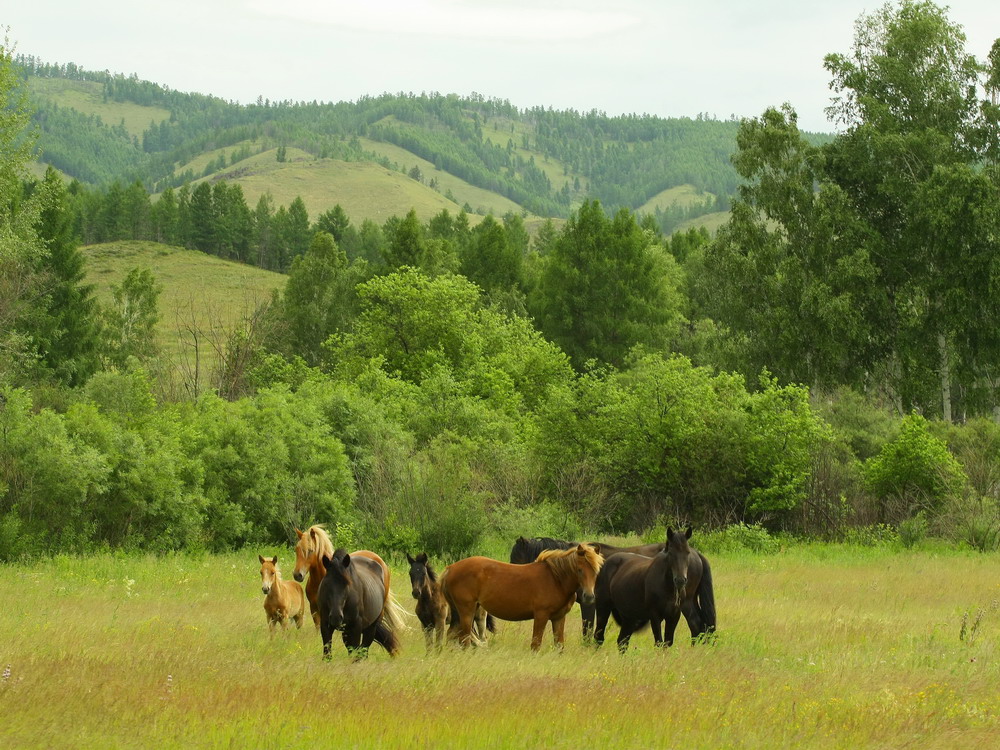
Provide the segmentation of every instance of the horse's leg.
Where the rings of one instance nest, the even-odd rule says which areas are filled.
[[[584,643],[593,639],[594,635],[596,611],[597,609],[596,603],[586,604],[582,602],[580,604],[582,623],[582,632]]]
[[[650,618],[650,625],[654,640],[654,644],[656,647],[660,647],[664,645],[661,627],[663,620],[659,617],[655,615]]]
[[[665,620],[665,646],[669,647],[673,645],[675,630],[680,618],[680,609],[672,608],[666,613]]]
[[[596,613],[595,626],[593,634],[593,641],[598,646],[603,645],[606,627],[611,614],[611,608],[606,602],[600,601],[595,605]]]
[[[618,648],[621,653],[625,653],[628,649],[631,635],[637,628],[632,623],[622,621],[620,624],[620,632],[617,641]]]
[[[370,646],[376,637],[376,631],[379,621],[378,619],[362,631],[360,649],[357,651],[356,660],[364,659],[368,656]]]
[[[537,652],[540,648],[543,637],[545,626],[548,621],[548,617],[541,614],[536,614],[533,623],[533,633],[531,643],[531,649]]]
[[[356,659],[360,657],[356,653],[361,647],[363,632],[358,629],[351,628],[343,630],[342,639],[347,650]]]
[[[565,632],[565,616],[555,620],[551,620],[551,625],[555,644],[557,648],[561,650],[564,648]]]
[[[467,648],[470,644],[472,640],[472,634],[474,623],[474,613],[475,603],[472,608],[463,610],[457,606],[452,610],[452,623],[449,632],[450,638],[454,632],[462,647]]]
[[[682,604],[681,611],[684,615],[690,630],[692,639],[692,644],[696,642],[698,637],[704,633],[706,629],[693,599],[686,599]]]
[[[426,650],[429,655],[433,649],[433,644],[435,628],[435,625],[423,626],[423,630],[425,639]]]
[[[329,660],[332,656],[331,652],[333,628],[325,625],[321,627],[321,634],[323,645],[323,655],[324,659]]]
[[[443,647],[445,639],[446,625],[446,614],[442,612],[435,617],[434,629],[436,633],[436,647],[439,652]]]

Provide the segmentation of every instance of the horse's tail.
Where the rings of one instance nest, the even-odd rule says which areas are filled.
[[[486,620],[486,626],[488,631],[495,634],[497,631],[495,618],[491,614],[487,613]]]
[[[397,632],[408,630],[409,626],[407,619],[411,614],[401,606],[393,593],[389,592],[383,611],[382,619],[393,632]]]
[[[711,633],[715,631],[717,625],[713,586],[710,565],[707,559],[699,553],[703,567],[702,575],[697,590],[698,605],[702,620],[705,624],[706,632]]]

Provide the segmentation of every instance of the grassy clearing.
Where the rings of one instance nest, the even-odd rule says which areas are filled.
[[[163,288],[159,301],[160,319],[157,328],[159,341],[168,357],[177,365],[193,366],[192,331],[198,331],[202,337],[199,368],[203,376],[218,362],[212,344],[226,341],[230,333],[260,304],[268,300],[273,290],[283,289],[287,276],[198,252],[150,242],[124,241],[83,247],[82,251],[87,259],[87,282],[95,284],[98,297],[104,304],[111,301],[111,285],[120,284],[131,268],[149,268]]]
[[[396,145],[364,138],[358,138],[365,150],[385,157],[408,170],[414,166],[419,166],[425,182],[435,179],[438,183],[438,190],[443,196],[450,190],[455,199],[456,208],[468,203],[474,211],[491,212],[498,218],[508,212],[520,214],[523,208],[515,202],[497,193],[477,187],[445,171],[436,169],[433,163],[418,156],[407,150]],[[453,214],[457,209],[449,209]]]
[[[356,226],[366,218],[381,224],[391,216],[404,216],[412,207],[423,222],[446,208],[454,215],[461,207],[432,189],[400,173],[371,162],[349,162],[333,159],[317,159],[299,149],[287,148],[286,162],[278,162],[274,148],[237,163],[218,176],[242,187],[247,204],[253,208],[263,193],[270,193],[277,206],[288,206],[297,197],[301,197],[312,219],[339,203]],[[471,216],[470,221],[475,222],[478,218]]]
[[[151,122],[161,122],[170,116],[169,110],[159,107],[145,106],[127,102],[103,101],[103,85],[93,81],[80,81],[52,78],[43,78],[32,76],[29,80],[33,96],[50,101],[62,107],[72,108],[86,115],[97,115],[108,127],[124,123],[125,128],[130,135],[141,137],[144,131],[148,129]]]
[[[701,203],[713,194],[701,191],[689,184],[685,184],[666,189],[651,198],[637,210],[641,213],[654,213],[657,208],[665,210],[674,205],[688,207],[696,203]]]
[[[716,645],[654,651],[648,632],[635,635],[633,651],[621,657],[609,643],[599,652],[580,644],[578,612],[572,612],[566,651],[530,654],[528,624],[506,624],[488,649],[426,656],[419,633],[404,634],[404,651],[396,661],[376,650],[367,662],[353,664],[339,647],[331,664],[320,661],[320,637],[310,626],[268,639],[259,587],[257,553],[278,553],[287,574],[292,559],[290,549],[254,550],[219,556],[134,557],[107,555],[6,566],[0,579],[0,662],[11,669],[0,685],[0,715],[6,747],[310,747],[319,744],[352,747],[790,747],[990,747],[1000,739],[997,644],[997,557],[954,553],[895,553],[832,547],[803,547],[768,558],[749,555],[712,556],[721,630]],[[394,560],[394,592],[407,609],[412,607],[403,566]],[[971,613],[965,641],[958,639],[963,613]],[[973,639],[967,633],[980,609],[984,612]]]
[[[713,235],[725,224],[730,220],[730,211],[724,212],[713,212],[695,218],[689,219],[678,224],[674,231],[677,232],[683,232],[695,227],[704,227]]]

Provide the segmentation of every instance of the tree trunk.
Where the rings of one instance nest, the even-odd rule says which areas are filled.
[[[950,377],[950,368],[948,347],[946,338],[943,333],[938,333],[938,345],[940,357],[940,367],[939,371],[942,402],[942,417],[947,423],[952,423],[952,401]]]

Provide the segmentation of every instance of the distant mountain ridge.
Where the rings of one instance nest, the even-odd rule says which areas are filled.
[[[609,116],[600,112],[559,111],[538,107],[522,111],[509,102],[475,95],[386,94],[340,103],[259,101],[247,106],[200,94],[181,93],[134,76],[86,71],[73,64],[52,65],[24,55],[18,59],[26,74],[40,136],[41,159],[71,177],[95,185],[139,180],[152,192],[205,178],[253,182],[264,161],[282,163],[282,176],[271,175],[279,192],[285,191],[282,180],[303,185],[311,212],[325,211],[324,186],[336,194],[335,169],[318,168],[325,162],[376,165],[398,176],[386,181],[367,173],[361,187],[348,179],[339,192],[361,189],[371,194],[390,193],[379,198],[377,213],[404,213],[412,205],[452,206],[477,213],[519,211],[525,216],[564,217],[585,198],[597,197],[606,208],[655,206],[662,225],[725,209],[739,179],[728,159],[734,149],[738,122],[699,118],[663,118],[647,115]],[[681,186],[698,198],[664,206],[656,197]],[[290,149],[300,157],[287,161]]]

